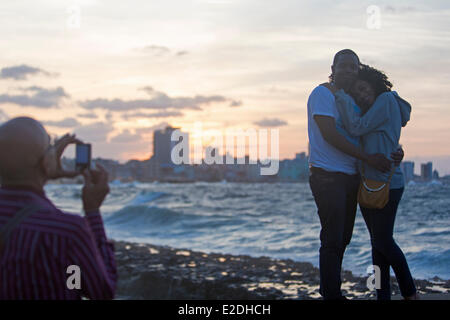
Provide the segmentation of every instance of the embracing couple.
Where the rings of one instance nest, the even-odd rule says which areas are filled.
[[[401,128],[410,120],[411,105],[390,89],[392,85],[384,73],[367,65],[361,63],[356,53],[348,49],[344,49],[335,54],[329,82],[317,86],[310,95],[308,101],[308,131],[310,146],[310,185],[317,207],[321,225],[320,240],[320,292],[325,300],[346,300],[341,291],[341,268],[345,249],[351,239],[358,202],[370,235],[373,265],[379,268],[381,280],[377,289],[377,299],[382,300],[390,300],[391,295],[390,282],[390,266],[394,270],[402,296],[406,299],[419,299],[405,256],[394,240],[393,233],[396,212],[404,190],[404,177],[398,165],[403,158],[403,151],[399,144]],[[370,198],[381,193],[385,194],[385,202],[381,204],[369,205],[361,200],[364,193]],[[379,183],[374,190],[369,182]]]

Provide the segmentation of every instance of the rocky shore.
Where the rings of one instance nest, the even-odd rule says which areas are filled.
[[[267,257],[253,257],[242,255],[233,255],[214,253],[206,253],[160,246],[116,241],[115,246],[119,279],[116,299],[216,299],[220,300],[239,299],[320,299],[319,288],[319,270],[310,263],[271,259]],[[369,291],[366,285],[367,278],[354,276],[350,271],[342,271],[342,289],[348,299],[375,299],[375,291]],[[440,297],[436,299],[450,299],[450,280],[443,280],[435,278],[430,281],[424,280],[415,280],[416,285],[422,297]],[[397,281],[392,277],[392,288],[395,295],[399,295]]]

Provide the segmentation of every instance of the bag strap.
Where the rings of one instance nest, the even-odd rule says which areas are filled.
[[[362,183],[366,190],[370,192],[377,192],[382,190],[385,186],[389,184],[395,171],[396,167],[397,166],[393,166],[390,172],[390,174],[387,182],[386,182],[379,187],[374,189],[375,188],[370,188],[366,183],[364,178],[364,167],[362,164]]]
[[[25,219],[31,214],[37,210],[38,208],[36,205],[32,204],[22,208],[13,215],[0,229],[0,254],[1,254],[8,241],[9,237],[14,229]]]
[[[366,180],[365,182],[363,178],[362,180],[362,183],[365,189],[370,192],[377,192],[382,190],[388,183],[388,182],[383,183],[382,185],[377,188],[371,188],[366,184]]]

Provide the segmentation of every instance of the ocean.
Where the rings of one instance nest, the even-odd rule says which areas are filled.
[[[108,237],[118,240],[168,246],[206,252],[214,252],[255,256],[267,256],[271,258],[310,262],[317,267],[319,262],[319,239],[320,225],[315,204],[308,183],[206,183],[200,182],[185,184],[155,183],[132,183],[110,183],[111,191],[101,209]],[[437,182],[427,183],[411,183],[406,186],[396,219],[394,237],[405,254],[414,278],[427,279],[437,276],[442,279],[450,279],[450,185]],[[361,214],[358,208],[352,240],[345,253],[343,267],[357,275],[367,275],[367,269],[371,264],[371,251],[369,235]],[[81,185],[64,185],[48,184],[45,188],[48,197],[63,211],[81,214]]]

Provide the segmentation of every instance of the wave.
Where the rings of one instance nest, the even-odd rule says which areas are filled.
[[[408,263],[411,268],[411,272],[414,278],[423,278],[427,279],[437,276],[443,279],[450,279],[450,272],[448,267],[450,264],[450,250],[441,251],[433,250],[423,250],[419,252],[409,253],[406,254]]]
[[[145,235],[149,233],[155,233],[162,234],[167,233],[188,234],[200,230],[216,230],[224,228],[229,228],[235,226],[241,226],[244,222],[242,218],[224,215],[217,215],[210,216],[184,213],[168,209],[155,206],[137,205],[131,205],[123,208],[104,218],[108,228],[127,230],[131,230],[135,236]]]
[[[110,182],[109,183],[110,186],[120,188],[124,188],[122,187],[129,188],[136,188],[147,185],[149,183],[144,183],[136,181],[126,182],[121,182],[121,181],[117,179]]]
[[[300,261],[307,260],[317,265],[319,260],[320,226],[315,203],[307,184],[251,184],[219,183],[166,184],[120,183],[112,183],[111,191],[102,207],[103,216],[108,233],[112,238],[136,242],[147,242],[163,245],[180,246],[197,250],[204,248],[221,252],[242,252],[253,255],[266,255],[277,258],[285,257]],[[450,252],[448,248],[450,207],[450,184],[439,185],[416,182],[407,186],[399,209],[396,227],[396,238],[407,256],[407,261],[415,278],[427,278],[435,275],[449,280]],[[370,242],[363,218],[359,213],[356,219],[352,242],[346,251],[345,268],[364,275],[367,265],[371,264]],[[49,185],[45,189],[56,205],[73,212],[80,211],[81,205],[80,197],[82,185]]]
[[[249,196],[248,194],[233,192],[229,192],[222,194],[210,195],[209,197],[211,200],[218,201],[231,199],[248,198]]]
[[[136,195],[134,199],[128,205],[135,206],[147,203],[155,200],[167,195],[167,193],[161,192],[151,192],[141,191],[140,193]]]
[[[415,236],[429,237],[430,238],[441,237],[441,239],[445,239],[444,235],[445,236],[446,236],[450,235],[450,230],[447,228],[420,228],[411,233]]]
[[[168,209],[151,206],[150,207],[143,205],[133,205],[131,206],[127,206],[105,218],[105,223],[122,227],[124,226],[128,227],[145,228],[153,226],[172,225],[186,218],[187,215],[174,211]]]
[[[118,179],[114,180],[110,182],[109,183],[110,186],[119,186],[123,183],[119,180]]]

